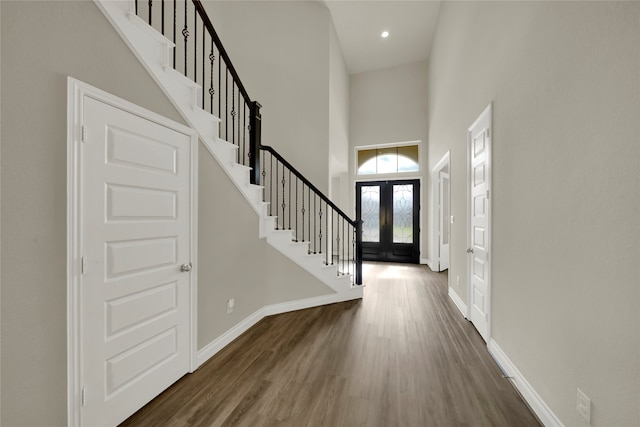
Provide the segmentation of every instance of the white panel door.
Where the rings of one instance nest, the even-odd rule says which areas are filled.
[[[450,228],[450,207],[449,174],[440,170],[439,175],[439,183],[440,187],[439,192],[439,210],[440,230],[439,237],[440,271],[443,271],[449,268],[449,250]]]
[[[489,247],[490,239],[490,168],[491,128],[491,110],[490,105],[480,116],[469,129],[469,145],[468,149],[469,163],[469,219],[468,238],[469,246],[467,250],[468,256],[469,300],[469,318],[485,341],[489,338],[490,279],[490,251]]]
[[[89,97],[85,97],[83,114],[87,140],[82,147],[82,246],[84,271],[81,290],[81,373],[84,401],[81,411],[81,423],[85,426],[114,426],[121,422],[186,373],[190,367],[190,271],[181,272],[181,264],[186,264],[184,270],[190,269],[190,177],[191,137]]]

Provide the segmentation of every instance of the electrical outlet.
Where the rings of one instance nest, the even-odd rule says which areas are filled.
[[[589,398],[577,387],[577,406],[576,408],[578,413],[590,424],[590,408],[591,402]]]
[[[456,279],[456,284],[459,288],[460,284],[460,276],[457,276]]]
[[[454,224],[454,222],[455,220],[453,215],[451,215],[450,218],[450,223],[453,224]]]
[[[229,314],[233,312],[235,306],[235,302],[234,298],[232,298],[227,301],[227,314]]]

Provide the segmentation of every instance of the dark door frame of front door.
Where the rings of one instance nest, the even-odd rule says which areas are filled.
[[[420,233],[419,221],[420,213],[420,179],[401,179],[397,180],[363,181],[356,183],[356,210],[358,218],[362,218],[362,203],[361,196],[363,187],[379,187],[379,226],[378,241],[367,241],[364,232],[362,245],[363,251],[363,260],[372,261],[419,263],[420,249],[419,251]],[[400,243],[394,242],[393,205],[394,201],[393,189],[395,185],[413,185],[412,202],[412,243]],[[367,224],[362,224],[364,229]]]

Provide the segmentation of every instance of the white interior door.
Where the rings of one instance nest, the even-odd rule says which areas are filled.
[[[190,270],[191,184],[191,137],[157,123],[86,96],[83,111],[86,140],[82,145],[82,162],[80,201],[83,216],[81,236],[83,270],[80,297],[80,350],[82,391],[81,424],[87,426],[117,425],[190,370],[190,272],[180,270]]]
[[[449,178],[449,174],[440,170],[439,177],[440,177],[439,182],[440,187],[439,196],[439,212],[440,228],[439,239],[440,271],[443,271],[449,268],[449,250],[450,228],[450,201]]]
[[[490,239],[491,235],[490,183],[491,172],[490,168],[491,138],[491,105],[480,116],[468,130],[469,186],[469,203],[470,211],[469,216],[468,239],[469,245],[467,251],[468,255],[469,299],[469,318],[485,341],[489,339],[490,311]]]

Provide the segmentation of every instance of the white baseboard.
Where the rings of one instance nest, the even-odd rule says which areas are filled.
[[[355,287],[350,291],[332,294],[299,300],[269,305],[261,308],[230,329],[197,352],[197,367],[199,367],[241,335],[265,317],[267,316],[319,306],[362,298],[362,287]]]
[[[197,352],[197,367],[199,367],[213,356],[254,325],[265,317],[263,307],[258,310],[227,331],[207,345]]]
[[[509,358],[493,339],[490,339],[487,347],[490,353],[506,375],[510,377],[514,385],[545,427],[563,427],[562,423],[528,382]]]
[[[427,265],[430,269],[431,267],[431,260],[424,258],[420,258],[419,262],[421,263],[419,264]]]
[[[448,295],[455,304],[465,318],[467,318],[467,306],[453,289],[454,288],[450,287],[448,289]]]
[[[287,302],[270,305],[264,307],[264,316],[268,316],[278,314],[314,307],[362,298],[362,287],[356,288],[354,293],[337,293]]]

